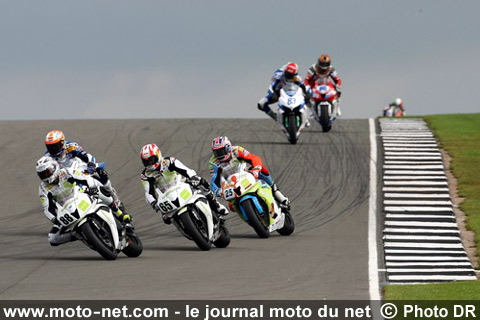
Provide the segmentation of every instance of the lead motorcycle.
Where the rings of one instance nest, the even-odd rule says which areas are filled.
[[[219,248],[224,248],[228,246],[230,242],[230,236],[223,219],[217,217],[214,222],[214,217],[205,195],[201,193],[199,189],[193,188],[186,179],[177,175],[169,181],[162,181],[156,185],[155,189],[157,201],[157,209],[168,216],[181,234],[190,240],[194,241],[201,250],[210,250],[212,243]]]
[[[129,257],[137,257],[143,252],[143,246],[139,238],[131,224],[122,224],[115,218],[113,213],[110,208],[99,199],[98,195],[89,196],[81,186],[75,185],[73,192],[73,196],[62,205],[57,204],[57,219],[61,225],[69,231],[74,231],[76,235],[82,242],[108,260],[115,260],[119,252],[122,252]]]
[[[289,211],[285,208],[281,208],[275,200],[273,196],[271,187],[262,180],[256,179],[254,175],[247,170],[247,164],[238,162],[221,168],[222,184],[221,193],[223,198],[231,204],[241,219],[252,227],[260,238],[268,238],[271,232],[277,231],[280,234],[286,236],[293,233],[295,226],[294,221]]]
[[[278,121],[282,128],[282,132],[284,133],[291,144],[296,144],[299,137],[306,125],[307,116],[305,106],[305,101],[303,91],[299,86],[293,83],[287,83],[280,91],[280,96],[278,102]]]
[[[332,124],[336,118],[336,107],[338,95],[333,83],[325,78],[319,78],[316,82],[313,89],[312,100],[312,108],[314,116],[317,121],[321,125],[323,132],[327,132],[331,130]]]

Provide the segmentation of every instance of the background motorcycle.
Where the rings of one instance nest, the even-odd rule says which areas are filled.
[[[171,181],[162,182],[156,186],[157,203],[157,207],[163,214],[167,214],[168,218],[171,219],[181,234],[185,236],[188,240],[193,240],[201,250],[210,250],[212,243],[217,247],[222,248],[229,246],[230,241],[230,236],[228,230],[224,225],[224,221],[219,218],[214,224],[214,218],[207,199],[198,189],[194,189],[186,180],[177,174]]]
[[[75,186],[73,192],[73,197],[69,199],[61,206],[57,203],[57,219],[61,225],[67,228],[67,230],[75,231],[77,236],[88,246],[92,249],[95,250],[107,260],[116,260],[118,252],[122,251],[126,255],[130,257],[137,257],[143,252],[143,247],[141,242],[133,227],[129,224],[123,225],[115,218],[113,213],[110,208],[106,205],[96,196],[90,196],[84,192],[80,186]]]
[[[388,117],[403,117],[404,115],[404,113],[400,107],[396,106],[388,106],[384,111],[384,112],[383,116]]]
[[[291,144],[296,144],[298,138],[304,129],[306,122],[306,116],[305,101],[302,88],[293,83],[287,83],[280,91],[280,95],[278,103],[278,123],[282,126],[282,130]]]
[[[312,107],[315,118],[320,124],[322,128],[323,132],[327,132],[331,130],[332,124],[336,117],[335,111],[335,107],[337,103],[337,93],[334,84],[330,81],[324,78],[319,78],[316,82],[313,89],[312,102]]]
[[[262,180],[256,179],[254,175],[246,170],[247,163],[234,163],[221,169],[222,180],[222,196],[225,200],[230,202],[242,220],[248,223],[255,231],[260,238],[268,238],[271,232],[276,231],[282,235],[289,235],[293,233],[295,227],[293,219],[289,211],[280,207],[275,200],[273,196],[271,187]]]

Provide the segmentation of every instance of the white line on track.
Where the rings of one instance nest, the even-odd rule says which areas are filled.
[[[447,205],[452,205],[451,201],[437,200],[384,200],[384,204],[387,205],[444,205],[449,206]]]
[[[368,265],[369,275],[369,282],[370,300],[381,300],[379,283],[378,268],[377,238],[376,231],[377,197],[377,172],[376,168],[377,164],[377,151],[376,132],[374,119],[370,118],[369,121],[370,145],[370,177],[369,181],[370,185],[369,196],[369,218],[368,235],[369,261]]]
[[[395,181],[400,178],[402,179],[409,180],[445,180],[447,179],[445,175],[438,176],[434,175],[417,176],[417,175],[402,176],[396,175],[385,175],[384,178],[384,180],[395,180]]]
[[[470,263],[468,258],[467,256],[459,257],[452,257],[440,255],[438,256],[390,256],[386,257],[386,261],[398,261],[426,261],[424,262],[433,261],[442,261],[439,263],[443,263],[445,261],[463,262],[467,262]]]
[[[429,261],[421,262],[386,262],[387,267],[391,267],[420,266],[428,265],[431,266],[471,266],[469,261],[468,260],[466,261],[442,262],[427,262]]]
[[[427,164],[415,162],[411,162],[407,165],[402,165],[402,163],[406,163],[406,161],[395,161],[398,163],[394,164],[390,164],[394,161],[389,161],[389,163],[385,162],[387,163],[382,167],[385,169],[419,169],[417,170],[424,169],[441,169],[443,172],[443,165],[441,165],[441,162],[437,162],[434,164]]]
[[[434,193],[432,192],[439,193],[445,193],[449,194],[449,190],[448,188],[436,187],[423,188],[415,187],[384,187],[382,190],[386,192],[427,192]]]
[[[404,185],[408,185],[415,186],[415,185],[420,186],[448,186],[448,182],[438,181],[412,181],[404,180],[402,181],[385,181],[384,184],[386,186]]]
[[[396,228],[385,228],[383,232],[384,232],[384,234],[392,233],[413,234],[423,234],[427,233],[432,234],[439,234],[443,233],[450,234],[454,233],[456,234],[460,234],[459,230],[457,229],[428,229],[412,228],[408,228],[404,227],[402,228],[398,227]]]
[[[450,197],[448,193],[440,194],[431,194],[411,193],[385,193],[383,198],[401,198],[412,199],[414,198],[427,199],[429,200],[438,198],[445,199],[450,199]]]
[[[393,212],[433,212],[431,213],[438,212],[442,212],[449,211],[453,212],[453,210],[451,206],[385,206],[384,211]]]
[[[394,227],[393,226],[397,227],[404,226],[414,227],[429,228],[457,228],[457,224],[452,222],[439,222],[419,221],[385,221],[385,225]]]
[[[414,236],[410,235],[406,234],[408,235],[386,235],[385,234],[384,239],[391,240],[419,240],[430,241],[443,240],[447,240],[460,241],[460,239],[459,235],[457,236],[440,236],[436,235],[426,236]]]
[[[412,275],[399,275],[397,276],[393,276],[389,277],[389,280],[398,281],[408,281],[410,285],[415,283],[410,282],[412,280],[418,280],[422,282],[422,283],[426,281],[426,280],[435,281],[451,281],[455,280],[457,281],[476,280],[476,276],[467,276],[445,275],[433,275],[429,276],[425,275],[416,276]]]
[[[393,170],[389,169],[384,171],[384,174],[387,175],[391,174],[392,175],[439,175],[443,175],[445,174],[444,170]],[[431,167],[433,166],[428,166]],[[411,166],[410,169],[412,168]]]

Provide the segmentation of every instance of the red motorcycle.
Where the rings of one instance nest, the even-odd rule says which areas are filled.
[[[314,114],[315,119],[318,121],[322,128],[323,132],[327,132],[331,130],[332,123],[336,118],[335,109],[337,102],[337,98],[338,96],[334,84],[326,78],[320,78],[316,80],[312,95],[312,110]]]

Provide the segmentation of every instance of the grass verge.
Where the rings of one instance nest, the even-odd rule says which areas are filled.
[[[433,131],[442,148],[448,152],[452,159],[451,170],[458,182],[458,196],[465,198],[460,207],[467,217],[467,228],[474,231],[477,251],[477,256],[480,256],[480,113],[478,114],[455,114],[422,116]],[[384,294],[385,300],[452,300],[457,299],[480,300],[480,281],[418,285],[389,285],[384,288]]]

